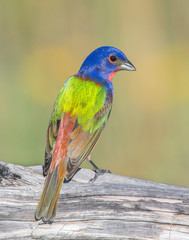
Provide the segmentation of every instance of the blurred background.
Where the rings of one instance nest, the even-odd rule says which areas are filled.
[[[141,1],[117,0],[78,0],[36,1],[30,0],[10,1],[0,1],[0,134],[0,160],[23,165],[34,165],[43,164],[46,132],[53,105],[60,89],[66,79],[77,72],[83,61],[90,52],[103,45],[109,45],[114,46],[122,50],[137,68],[137,72],[121,72],[115,75],[113,80],[114,86],[114,101],[112,113],[104,132],[93,153],[92,158],[100,168],[109,169],[112,173],[161,182],[189,187],[189,28],[189,0],[145,0]],[[85,163],[84,167],[89,167],[89,163]]]

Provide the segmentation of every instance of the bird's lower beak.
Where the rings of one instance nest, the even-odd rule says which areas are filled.
[[[125,61],[125,62],[120,65],[120,70],[134,71],[136,71],[136,69],[132,63],[128,60]]]

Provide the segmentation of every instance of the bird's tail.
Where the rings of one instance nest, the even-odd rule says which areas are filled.
[[[35,213],[35,219],[38,220],[42,219],[44,223],[50,223],[54,220],[56,213],[58,199],[61,187],[63,183],[64,177],[66,173],[66,166],[65,161],[61,161],[56,168],[52,172],[50,168],[46,179],[44,188]]]

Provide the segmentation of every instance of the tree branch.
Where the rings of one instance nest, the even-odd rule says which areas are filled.
[[[57,215],[53,224],[45,224],[41,222],[35,222],[34,217],[34,212],[41,194],[45,178],[42,175],[42,171],[41,166],[31,168],[9,164],[1,163],[0,170],[0,239],[78,239],[82,240],[87,239],[138,239],[142,240],[153,239],[162,239],[180,240],[189,239],[189,189],[185,188],[125,177],[107,173],[98,177],[94,183],[89,183],[90,179],[94,177],[94,172],[87,169],[81,169],[74,177],[71,182],[63,184],[58,204]],[[8,167],[3,174],[2,170],[4,167]]]

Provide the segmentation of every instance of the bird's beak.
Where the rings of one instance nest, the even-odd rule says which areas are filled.
[[[136,71],[136,69],[132,63],[128,60],[127,60],[121,64],[119,68],[120,68],[120,70],[135,71]]]

